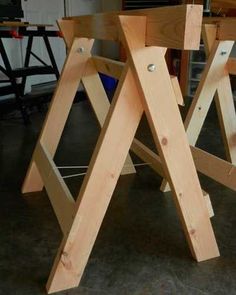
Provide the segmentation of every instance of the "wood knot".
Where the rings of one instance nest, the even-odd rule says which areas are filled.
[[[193,229],[191,230],[190,231],[190,235],[193,235],[197,232],[195,231],[197,230]]]
[[[165,146],[166,145],[168,144],[168,141],[166,137],[164,137],[163,139],[162,137],[161,144]]]
[[[69,258],[69,254],[66,252],[62,252],[61,257],[61,262],[64,267],[69,270],[70,269],[72,268],[72,264]]]
[[[115,177],[115,176],[112,172],[111,174],[111,178],[114,179]]]

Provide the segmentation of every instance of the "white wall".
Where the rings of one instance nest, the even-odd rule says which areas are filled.
[[[25,21],[33,23],[50,23],[55,25],[57,19],[65,16],[64,11],[67,16],[74,16],[78,15],[91,14],[102,11],[102,0],[65,0],[66,6],[64,10],[64,0],[30,0],[24,1],[22,0],[22,6],[25,12]],[[11,64],[13,68],[22,67],[23,65],[26,46],[27,42],[27,38],[24,38],[24,40],[6,39],[3,40]],[[58,65],[60,70],[64,63],[65,57],[64,42],[58,38],[50,38],[51,45]],[[35,38],[33,46],[33,51],[38,54],[41,58],[47,62],[49,61],[43,42],[41,38]],[[55,76],[36,76],[27,78],[27,91],[30,91],[31,84],[39,83],[55,79]],[[93,52],[97,54],[101,54],[101,42],[96,42]],[[0,71],[0,79],[5,77]],[[2,61],[0,56],[0,64],[3,65]]]
[[[102,12],[102,0],[67,0],[65,1],[66,5],[66,16],[75,16],[92,14]],[[92,52],[94,54],[99,55],[101,54],[102,46],[100,41],[95,41]]]
[[[102,0],[66,0],[66,12],[67,16],[73,16],[82,15],[91,14],[102,11]]]
[[[17,40],[13,39],[9,39],[5,38],[6,39],[2,39],[6,51],[9,58],[10,63],[12,67],[17,68],[22,66],[22,45],[22,41],[18,39]],[[0,79],[4,79],[3,80],[6,78],[2,72],[0,72]],[[1,56],[0,57],[0,64],[3,65],[3,62]]]

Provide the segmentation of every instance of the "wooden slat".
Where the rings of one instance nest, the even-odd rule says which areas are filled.
[[[227,160],[232,163],[236,165],[236,115],[233,96],[229,74],[228,67],[229,59],[225,67],[224,72],[219,80],[216,93],[214,99],[215,97],[216,106],[222,135],[226,153]],[[209,25],[204,25],[203,32],[203,37],[207,55],[208,57],[214,45],[217,33],[216,29],[214,29]]]
[[[93,56],[92,59],[97,70],[97,71],[101,73],[119,80],[122,73],[125,65],[123,62],[112,60],[108,58],[97,56]]]
[[[227,160],[235,165],[236,163],[236,116],[234,100],[232,90],[231,81],[229,75],[225,74],[220,81],[218,86],[217,93],[215,97],[216,106],[219,120],[221,129],[221,133],[223,138]]]
[[[67,20],[59,20],[57,21],[58,27],[59,27],[63,37],[66,44],[67,49],[70,49],[73,43],[75,35],[74,24],[74,22]]]
[[[192,146],[191,149],[192,154],[197,170],[203,174],[211,178],[221,184],[235,191],[236,191],[236,166],[211,154],[204,151],[198,148]],[[131,147],[132,151],[140,158],[144,161],[150,164],[151,168],[155,171],[161,176],[165,177],[160,158],[159,156],[139,141],[135,139]]]
[[[209,215],[210,218],[214,217],[214,212],[211,201],[209,194],[207,192],[203,191],[203,196],[206,202],[207,207]]]
[[[212,48],[217,38],[217,25],[211,24],[204,24],[202,27],[202,38],[204,43],[204,47],[207,60],[208,59],[212,50]]]
[[[163,169],[160,156],[155,153],[141,142],[139,140],[135,139],[134,140],[131,146],[131,150],[141,159],[145,162],[148,163],[151,168],[161,176],[164,178],[166,176]],[[210,218],[214,216],[214,213],[209,194],[206,192],[202,190],[203,191],[203,195],[205,199],[209,215]]]
[[[236,166],[230,163],[215,156],[195,147],[191,147],[191,149],[193,157],[197,170],[207,176],[235,191],[236,191]]]
[[[131,146],[131,150],[141,159],[146,163],[148,163],[151,168],[160,175],[160,176],[165,177],[165,174],[162,165],[160,157],[154,152],[137,139],[134,139],[134,140]]]
[[[52,158],[54,157],[58,145],[75,96],[77,90],[85,69],[87,62],[90,57],[90,51],[93,44],[93,40],[88,40],[83,38],[81,39],[75,39],[69,53],[58,84],[55,92],[43,127],[39,138],[45,145]],[[43,188],[43,182],[39,174],[33,158],[29,166],[25,180],[22,187],[22,193],[41,191]],[[77,51],[81,46],[85,51],[82,55]]]
[[[221,41],[215,41],[212,49],[206,66],[202,75],[202,77],[198,87],[192,103],[188,112],[185,122],[185,126],[189,141],[190,145],[195,145],[200,133],[211,104],[219,82],[224,74],[224,70],[231,51],[233,46],[233,42],[231,41],[219,42]],[[225,51],[226,53],[222,55],[222,51]]]
[[[183,97],[179,83],[178,78],[175,76],[170,76],[171,80],[171,83],[175,94],[176,100],[178,105],[184,106],[184,101]]]
[[[214,257],[219,256],[219,252],[210,220],[207,207],[203,196],[184,128],[178,107],[175,102],[175,96],[164,57],[161,51],[158,47],[146,47],[142,41],[140,28],[141,24],[140,19],[135,16],[119,16],[123,37],[123,44],[129,52],[131,60],[131,68],[134,70],[142,96],[142,100],[144,108],[153,136],[155,142],[163,164],[163,168],[171,186],[173,195],[186,237],[193,255],[198,261],[210,259]],[[150,64],[155,64],[157,69],[153,72],[149,72],[147,66]],[[139,26],[137,29],[137,21],[139,19]],[[136,34],[138,30],[140,34]]]
[[[230,58],[227,64],[227,69],[229,73],[229,74],[234,75],[236,75],[236,58]]]
[[[160,8],[139,10],[116,12],[105,13],[88,16],[82,16],[69,18],[65,18],[65,21],[69,19],[74,21],[74,28],[75,36],[109,40],[120,41],[119,32],[117,24],[117,15],[134,15],[147,16],[146,45],[159,46],[180,49],[199,49],[200,35],[202,20],[202,5],[180,5],[178,6],[166,7]]]
[[[45,187],[53,208],[56,215],[61,228],[64,234],[67,234],[71,226],[75,210],[75,202],[70,192],[53,161],[50,155],[44,146],[40,143],[38,143],[34,155],[34,159],[44,183]]]
[[[77,286],[80,281],[106,211],[129,149],[142,116],[143,108],[139,99],[135,99],[140,96],[136,88],[136,84],[128,64],[121,79],[120,84],[114,98],[103,128],[98,140],[95,150],[76,203],[77,208],[77,212],[69,235],[64,238],[60,247],[52,270],[48,281],[47,288],[49,293],[60,291]]]
[[[119,80],[120,77],[124,68],[124,63],[106,58],[98,56],[93,56],[92,59],[98,72],[113,77],[118,80]],[[182,93],[179,85],[178,78],[175,76],[171,76],[172,87],[173,87],[175,94],[177,103],[182,106],[184,105],[184,101]]]
[[[83,84],[88,97],[95,114],[101,128],[103,126],[110,107],[110,103],[103,86],[101,80],[95,67],[92,59],[88,61],[84,75],[82,79]],[[130,155],[127,155],[127,158],[124,166],[121,173],[123,175],[132,174],[136,172],[136,171],[131,158]],[[123,71],[123,66],[122,69]]]

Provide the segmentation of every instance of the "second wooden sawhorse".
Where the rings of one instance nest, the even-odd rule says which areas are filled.
[[[202,27],[202,36],[208,58],[202,77],[184,123],[186,131],[192,151],[193,156],[197,170],[216,181],[236,191],[236,115],[233,95],[230,80],[230,75],[236,75],[236,59],[230,57],[231,52],[236,39],[236,18],[213,18],[204,18],[204,23]],[[215,99],[220,125],[226,153],[226,161],[219,158],[194,147],[196,144],[213,99]],[[169,186],[164,179],[160,190],[169,191]]]
[[[158,166],[170,183],[179,216],[192,254],[198,262],[220,256],[211,224],[207,207],[200,185],[176,100],[176,89],[168,71],[164,56],[165,48],[189,49],[199,49],[202,16],[202,6],[186,5],[173,7],[123,12],[115,12],[74,18],[60,21],[60,26],[70,50],[46,120],[34,152],[30,166],[22,189],[23,193],[40,191],[45,186],[64,236],[48,281],[47,289],[50,293],[75,287],[79,284],[115,187],[125,162],[132,160],[127,156],[143,113],[145,111],[160,157],[161,165]],[[67,119],[80,81],[82,81],[98,119],[103,127],[76,202],[70,193],[53,159]],[[90,56],[94,39],[121,41],[126,49],[128,58],[120,76],[119,84],[110,107],[98,74],[98,68],[106,68],[112,72],[120,70],[119,63]],[[123,174],[134,172],[133,166],[131,170],[123,170]]]

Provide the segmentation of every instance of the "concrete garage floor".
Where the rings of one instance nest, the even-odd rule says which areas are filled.
[[[202,187],[210,193],[215,213],[212,221],[221,254],[220,258],[198,264],[192,259],[183,234],[170,193],[164,194],[159,191],[161,180],[149,167],[139,167],[136,175],[122,176],[119,181],[80,285],[77,289],[60,293],[60,294],[77,295],[120,295],[179,294],[184,295],[223,294],[232,295],[236,293],[236,193],[201,175]],[[32,124],[26,127],[16,120],[0,121],[0,290],[0,295],[38,295],[45,294],[45,284],[62,236],[45,191],[22,197],[20,189],[45,114],[32,114]],[[99,132],[98,126],[87,101],[74,106],[56,157],[56,162],[61,165],[84,165],[88,163]],[[223,145],[214,119],[216,114],[213,109],[201,136],[198,145],[223,157]],[[77,194],[83,178],[75,178],[67,181],[73,195]],[[153,145],[144,121],[139,132],[148,144]],[[68,175],[75,172],[68,170]]]

